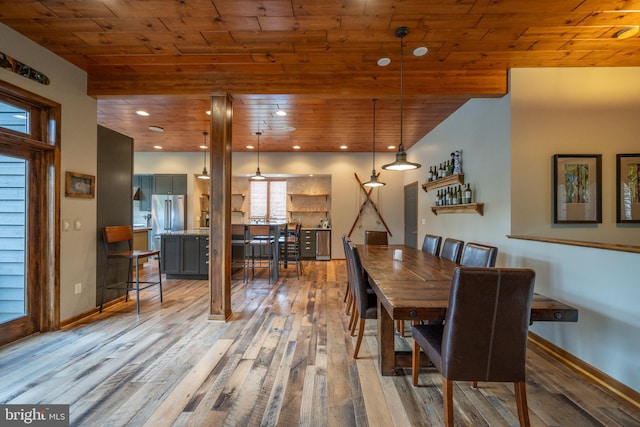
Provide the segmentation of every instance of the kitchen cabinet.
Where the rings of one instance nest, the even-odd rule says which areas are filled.
[[[153,194],[187,194],[187,174],[157,174],[153,176]]]
[[[153,175],[139,174],[134,175],[133,186],[138,188],[138,192],[139,208],[140,211],[151,211],[151,196],[153,193]]]
[[[187,234],[181,235],[163,235],[161,245],[163,273],[167,274],[167,278],[181,278],[204,279],[208,278],[209,256],[209,236],[204,234],[191,235]]]
[[[316,233],[317,229],[301,229],[301,251],[300,255],[302,259],[315,259],[316,255]]]

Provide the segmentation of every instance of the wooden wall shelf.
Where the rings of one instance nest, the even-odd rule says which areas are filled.
[[[289,197],[292,199],[295,197],[324,197],[326,201],[327,198],[328,200],[329,194],[318,194],[298,193],[288,193]]]
[[[242,197],[243,200],[245,198],[245,194],[239,193],[232,193],[232,196],[235,196]]]
[[[431,190],[452,185],[464,185],[464,174],[455,174],[446,177],[438,179],[434,181],[430,181],[423,184],[422,185],[423,190],[426,192],[429,190]]]
[[[448,205],[444,206],[432,206],[431,208],[432,212],[436,215],[440,214],[459,213],[477,213],[483,217],[483,211],[484,203],[471,203],[469,204]]]
[[[324,209],[322,210],[290,210],[287,212],[292,213],[327,213],[330,211],[325,209]]]

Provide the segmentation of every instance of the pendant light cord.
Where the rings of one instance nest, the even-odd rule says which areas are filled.
[[[403,55],[403,43],[404,35],[400,37],[400,138],[399,151],[404,151],[403,140]]]
[[[373,147],[372,166],[372,170],[375,171],[375,143],[376,137],[375,139],[376,133],[376,104],[377,100],[375,97],[373,100],[372,98],[373,104]]]

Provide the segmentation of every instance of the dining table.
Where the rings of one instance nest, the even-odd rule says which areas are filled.
[[[451,286],[451,280],[455,269],[462,266],[454,262],[406,245],[356,245],[368,282],[377,296],[378,360],[381,375],[403,374],[399,368],[411,367],[411,351],[395,349],[395,320],[410,321],[441,321],[445,319]],[[534,292],[531,308],[531,322],[542,321],[578,322],[578,309],[554,299]]]

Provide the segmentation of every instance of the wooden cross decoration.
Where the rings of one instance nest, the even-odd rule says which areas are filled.
[[[389,235],[392,236],[392,234],[384,220],[375,203],[371,200],[370,196],[373,190],[373,187],[367,190],[364,185],[361,181],[356,173],[354,173],[356,179],[360,187],[364,193],[366,198],[362,204],[355,220],[349,232],[347,237],[350,237],[357,223],[358,222],[367,203],[370,203],[374,209],[378,217],[381,221]]]

